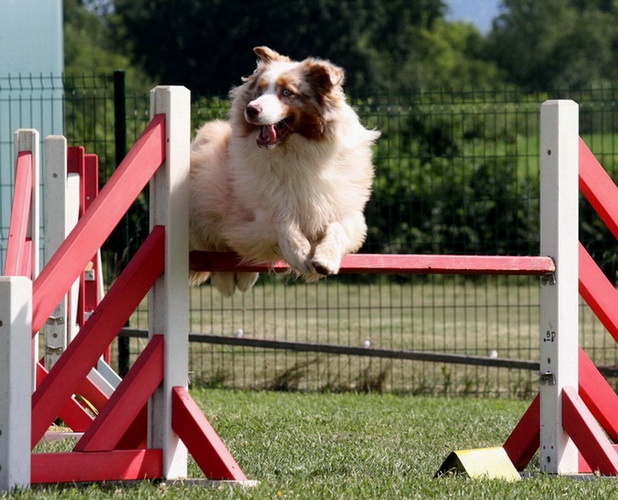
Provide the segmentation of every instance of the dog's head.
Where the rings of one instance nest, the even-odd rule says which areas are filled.
[[[233,106],[233,119],[236,125],[241,126],[245,135],[256,134],[256,143],[261,148],[274,148],[283,143],[293,134],[298,134],[310,140],[320,140],[330,137],[330,123],[337,107],[344,99],[342,87],[344,76],[343,70],[328,61],[310,58],[297,62],[266,47],[257,47],[253,50],[258,57],[257,68],[253,74],[245,79],[242,85],[232,90]]]

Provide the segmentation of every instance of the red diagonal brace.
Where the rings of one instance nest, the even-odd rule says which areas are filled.
[[[581,347],[579,353],[579,389],[582,400],[592,415],[613,441],[618,439],[618,397]],[[526,467],[538,449],[540,440],[540,398],[538,394],[528,409],[507,439],[503,446],[509,457],[517,469],[521,471]]]
[[[63,422],[75,432],[84,432],[92,423],[94,419],[92,415],[72,396],[60,411],[58,415]],[[39,384],[46,377],[48,373],[44,366],[39,362],[37,362],[37,379]]]
[[[84,378],[136,308],[157,279],[164,271],[164,248],[165,230],[163,226],[156,226],[142,246],[106,295],[88,321],[51,370],[49,374],[41,383],[33,395],[32,426],[32,447],[36,445],[69,397],[77,391]]]
[[[87,211],[55,253],[33,284],[33,335],[41,329],[50,314],[110,234],[119,221],[165,159],[165,115],[156,115]]]
[[[32,181],[34,172],[32,152],[19,152],[16,163],[14,198],[11,213],[5,263],[4,276],[29,276],[26,272],[30,267],[29,263],[31,246],[26,243],[30,213],[32,193]]]
[[[87,377],[80,386],[76,393],[84,398],[98,411],[102,409],[107,404],[109,397],[88,377]],[[39,362],[37,362],[37,378],[39,383],[48,375],[48,370]]]
[[[598,318],[614,339],[618,342],[618,292],[609,281],[584,247],[580,243],[579,248],[579,292]]]
[[[174,387],[172,394],[172,428],[187,447],[187,449],[207,478],[213,480],[226,480],[245,481],[246,477],[230,453],[221,439],[200,410],[185,388],[181,387]]]
[[[593,471],[606,475],[618,475],[618,454],[609,441],[600,426],[577,393],[574,388],[564,388],[562,394],[562,417],[564,429],[576,445],[583,458]]]
[[[132,449],[147,448],[148,442],[147,438],[148,430],[148,404],[146,404],[139,412],[135,419],[133,421],[127,428],[122,438],[116,444],[115,449]]]
[[[136,418],[153,393],[163,380],[163,353],[164,339],[162,335],[154,335],[121,383],[113,393],[108,403],[75,447],[73,451],[102,451],[115,449],[123,437],[127,429]]]
[[[504,443],[503,447],[516,469],[520,471],[524,470],[538,449],[540,441],[540,396],[537,395],[523,416]]]
[[[581,347],[579,353],[579,392],[582,399],[601,426],[613,441],[618,441],[618,396]]]
[[[615,237],[618,238],[618,188],[605,170],[581,138],[580,140],[579,149],[579,185],[582,193],[592,206]]]

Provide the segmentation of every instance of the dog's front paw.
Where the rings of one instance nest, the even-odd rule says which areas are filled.
[[[315,272],[311,262],[311,245],[308,240],[303,238],[295,241],[285,241],[280,243],[279,247],[282,258],[285,260],[292,270],[301,275],[305,275]]]
[[[337,246],[330,244],[321,244],[316,247],[311,263],[316,272],[325,276],[333,275],[338,273],[341,265],[341,261],[342,257],[339,249]]]

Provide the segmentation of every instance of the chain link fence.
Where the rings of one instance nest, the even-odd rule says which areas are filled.
[[[263,275],[254,290],[226,300],[208,285],[191,291],[191,381],[204,386],[243,389],[330,391],[350,390],[422,393],[529,396],[538,389],[538,278],[518,277],[408,276],[339,276],[308,285],[284,275]],[[439,90],[398,95],[349,96],[363,123],[383,131],[375,151],[376,177],[373,196],[366,210],[369,233],[363,252],[511,255],[537,255],[539,246],[538,117],[540,104],[548,98],[572,98],[580,104],[581,134],[614,179],[617,173],[617,87],[529,94],[520,90],[484,91]],[[149,121],[149,95],[124,88],[122,73],[50,80],[29,88],[22,78],[19,96],[11,93],[17,82],[13,77],[0,78],[0,104],[29,99],[45,84],[62,89],[62,95],[36,101],[42,110],[61,99],[63,130],[70,145],[81,145],[100,156],[103,183]],[[145,192],[107,243],[103,252],[108,283],[124,265],[147,232],[147,196]],[[582,303],[580,343],[613,382],[618,372],[618,348],[611,337]],[[613,282],[617,268],[615,241],[582,200],[580,238]],[[222,97],[194,97],[192,115],[194,129],[206,120],[225,117],[230,103]],[[119,346],[122,356],[137,354],[144,342],[140,337],[147,322],[147,302],[134,314]],[[0,193],[3,207],[11,190],[9,168],[3,160]],[[2,127],[0,116],[0,149],[12,151],[12,132]],[[2,240],[6,237],[7,209],[1,208]],[[30,126],[28,115],[20,116],[24,128]]]

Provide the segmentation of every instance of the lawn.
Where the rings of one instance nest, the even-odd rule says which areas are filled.
[[[610,478],[595,478],[589,481],[538,475],[536,463],[529,467],[534,477],[513,483],[496,480],[457,477],[434,479],[434,474],[450,451],[500,445],[524,412],[528,402],[517,400],[426,397],[376,394],[322,394],[196,390],[193,394],[249,479],[259,480],[259,486],[246,489],[224,485],[212,489],[192,484],[119,484],[83,486],[35,486],[31,491],[14,493],[13,499],[71,498],[106,498],[113,495],[125,498],[297,498],[301,499],[360,498],[375,499],[426,498],[617,498],[618,481]],[[200,478],[200,472],[191,461],[190,476]]]

